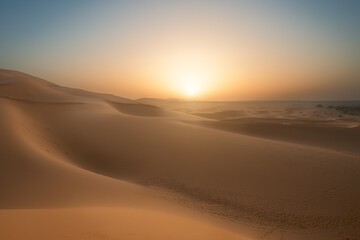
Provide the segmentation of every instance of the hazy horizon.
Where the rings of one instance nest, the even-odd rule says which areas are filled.
[[[155,1],[60,1],[3,1],[0,17],[0,28],[2,35],[0,42],[0,68],[18,70],[66,86],[113,94],[131,99],[146,98],[180,98],[200,100],[242,101],[257,100],[311,100],[315,101],[360,100],[360,87],[358,63],[360,59],[359,3],[352,1],[339,2],[335,1],[242,1]]]

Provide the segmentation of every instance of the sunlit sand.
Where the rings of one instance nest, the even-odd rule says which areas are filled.
[[[191,239],[357,239],[360,233],[360,190],[359,186],[360,164],[360,133],[358,108],[342,106],[358,106],[358,102],[321,102],[321,107],[316,107],[319,102],[215,102],[180,100],[139,99],[135,100],[64,87],[20,72],[0,70],[0,156],[0,239],[7,239]]]

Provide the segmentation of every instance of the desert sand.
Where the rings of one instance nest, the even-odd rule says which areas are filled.
[[[16,71],[0,70],[0,239],[360,239],[360,117],[355,114],[345,114],[324,105],[344,103],[322,103],[323,107],[317,107],[315,102],[205,102],[147,99],[131,100],[111,95],[95,93],[65,87]]]

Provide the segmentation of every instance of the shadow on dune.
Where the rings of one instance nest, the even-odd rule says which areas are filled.
[[[155,106],[142,104],[136,103],[124,103],[114,102],[108,101],[109,104],[117,110],[122,113],[130,115],[146,117],[162,117],[166,116],[166,114],[163,109],[160,108]]]
[[[349,128],[331,125],[324,121],[311,121],[303,122],[295,120],[250,118],[244,118],[242,119],[223,120],[215,121],[206,121],[198,122],[200,125],[226,131],[248,135],[263,138],[308,145],[316,147],[320,147],[353,154],[360,154],[360,127],[355,127]]]

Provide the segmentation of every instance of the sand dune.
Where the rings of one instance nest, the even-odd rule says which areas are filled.
[[[137,103],[123,103],[109,102],[113,107],[123,113],[137,116],[152,117],[159,117],[166,116],[166,110],[150,105],[141,104]]]
[[[286,142],[298,143],[304,145],[315,146],[358,155],[360,150],[360,117],[356,115],[344,114],[331,106],[338,104],[353,105],[360,106],[360,102],[322,102],[323,105],[332,107],[316,108],[317,102],[208,102],[194,102],[174,100],[140,99],[139,102],[143,103],[152,104],[167,109],[185,112],[216,121],[201,121],[197,124],[227,131]]]
[[[237,132],[243,134],[282,141],[302,144],[312,146],[317,146],[347,153],[359,155],[360,153],[360,127],[351,124],[343,126],[334,125],[331,121],[302,121],[290,119],[279,119],[257,118],[240,118],[242,119],[237,119],[218,121],[204,121],[199,124],[232,132]]]
[[[300,125],[282,125],[271,119],[265,122],[248,119],[228,119],[232,114],[223,119],[208,119],[183,112],[199,112],[200,107],[186,103],[193,111],[173,112],[180,110],[166,106],[149,106],[154,103],[134,101],[113,96],[66,88],[14,71],[0,70],[0,157],[0,219],[2,236],[7,239],[25,239],[28,235],[35,239],[84,239],[192,239],[316,239],[340,239],[360,237],[360,165],[357,145],[359,141],[357,128],[342,128],[340,132],[331,123],[322,129],[312,122]],[[279,109],[267,107],[255,113],[267,118]],[[232,111],[221,105],[212,106],[211,112]],[[312,138],[314,131],[319,131],[322,137]],[[207,213],[229,220],[221,221]],[[239,131],[240,123],[247,131]],[[238,109],[235,115],[241,113],[250,114]],[[75,219],[80,219],[82,223],[77,226]],[[313,121],[319,119],[314,113]],[[46,219],[55,219],[52,224]],[[14,210],[28,208],[34,210]]]

